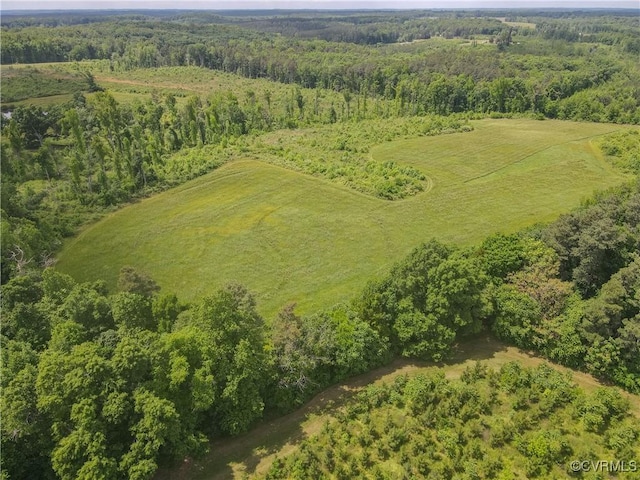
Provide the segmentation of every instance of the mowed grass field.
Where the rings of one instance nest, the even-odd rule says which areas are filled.
[[[209,293],[229,281],[239,281],[256,294],[259,310],[269,318],[288,302],[297,302],[299,312],[308,313],[350,299],[370,280],[380,276],[418,244],[432,237],[462,245],[478,242],[493,232],[512,232],[539,222],[547,222],[572,209],[594,192],[623,182],[627,177],[607,164],[594,146],[594,138],[623,127],[614,125],[545,121],[496,119],[473,122],[473,132],[409,139],[385,143],[374,148],[371,153],[376,161],[392,160],[417,167],[429,177],[429,189],[413,197],[392,202],[370,197],[333,183],[259,161],[239,158],[203,177],[123,209],[90,226],[65,244],[56,267],[82,281],[105,279],[113,290],[121,267],[129,264],[149,273],[165,291],[177,293],[183,299],[192,300]]]

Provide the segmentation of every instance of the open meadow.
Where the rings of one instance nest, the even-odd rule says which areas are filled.
[[[90,226],[67,242],[59,256],[58,268],[81,281],[104,279],[113,289],[121,266],[131,265],[148,272],[167,292],[175,291],[182,298],[190,300],[203,296],[229,281],[239,281],[256,294],[259,310],[269,317],[289,302],[295,302],[304,313],[349,299],[371,279],[380,276],[418,244],[433,237],[463,245],[475,243],[494,232],[510,232],[553,219],[576,206],[595,191],[621,183],[628,177],[606,164],[591,140],[622,127],[616,125],[526,120],[491,119],[473,122],[473,132],[407,139],[380,144],[370,152],[374,160],[381,162],[390,160],[415,167],[427,176],[428,189],[404,200],[388,201],[361,194],[342,186],[253,159],[237,158],[210,174],[123,209]]]

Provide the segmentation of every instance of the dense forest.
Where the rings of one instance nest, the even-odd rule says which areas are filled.
[[[161,20],[152,16],[44,18],[31,21],[3,17],[3,40],[1,51],[2,64],[73,61],[96,59],[109,60],[109,69],[120,70],[144,67],[196,65],[255,78],[261,77],[309,88],[325,88],[343,92],[348,96],[376,96],[396,100],[404,113],[503,112],[534,112],[551,118],[638,123],[637,56],[640,52],[635,11],[621,11],[611,15],[555,18],[554,14],[526,19],[535,23],[504,22],[489,16],[467,18],[440,12],[435,19],[424,12],[387,17],[356,15],[338,21],[334,18],[293,16],[257,18],[180,15]],[[455,45],[433,47],[433,43],[419,40],[455,38],[468,39],[470,48],[460,48]]]
[[[206,451],[210,439],[246,431],[260,419],[291,411],[324,387],[402,356],[440,362],[449,356],[459,341],[487,331],[507,342],[640,395],[640,132],[640,75],[637,12],[521,12],[271,13],[196,14],[192,12],[2,15],[3,112],[1,162],[2,184],[2,478],[151,478],[159,467]],[[374,141],[470,130],[469,119],[512,116],[632,124],[598,139],[597,147],[606,159],[637,178],[629,184],[598,194],[556,221],[513,234],[494,234],[477,245],[462,247],[427,238],[383,277],[371,280],[351,301],[304,316],[293,305],[284,305],[276,318],[262,318],[250,291],[235,283],[188,304],[131,266],[121,269],[117,291],[108,291],[104,282],[81,283],[54,269],[56,250],[78,227],[130,202],[182,183],[234,159],[251,155],[392,202],[425,190],[425,177],[418,169],[393,162],[378,163],[367,155]],[[601,435],[598,451],[629,453],[640,437],[640,428],[614,389],[585,397],[551,370],[527,371],[512,365],[496,373],[478,367],[453,384],[439,377],[399,380],[395,385],[368,390],[346,418],[357,418],[363,427],[329,425],[293,459],[274,463],[269,479],[332,472],[339,457],[342,479],[379,460],[362,449],[374,437],[386,446],[375,454],[391,456],[411,475],[425,474],[427,468],[449,476],[454,458],[464,470],[474,457],[479,477],[489,478],[508,466],[485,452],[483,428],[491,429],[490,446],[505,446],[527,459],[525,474],[542,475],[578,449],[567,436],[567,424],[581,414],[581,430]],[[242,77],[283,83],[263,92],[224,90],[202,96],[153,91],[152,98],[121,103],[94,78],[95,72],[151,72],[160,67],[217,70]],[[303,128],[326,129],[326,140],[303,158],[268,142],[268,132],[303,132]],[[72,94],[71,102],[30,105],[28,98]],[[502,423],[482,415],[495,414],[510,403],[516,413]],[[64,62],[66,70],[10,64]],[[443,429],[424,439],[415,433],[425,424]],[[384,419],[383,432],[373,427],[370,417]],[[398,411],[407,416],[407,425],[398,424]]]

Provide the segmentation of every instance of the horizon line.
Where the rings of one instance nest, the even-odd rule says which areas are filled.
[[[502,7],[498,6],[468,7],[431,7],[427,8],[411,7],[343,7],[338,6],[309,8],[303,7],[246,7],[224,8],[191,7],[183,8],[151,7],[123,7],[89,8],[85,7],[15,8],[5,9],[0,7],[0,12],[4,13],[35,12],[45,13],[58,12],[124,12],[147,11],[166,11],[171,12],[208,11],[212,12],[221,11],[258,11],[281,11],[285,12],[298,11],[316,12],[321,11],[378,11],[382,12],[405,11],[489,11],[493,10],[524,11],[558,10],[569,11],[602,10],[606,11],[623,10],[640,10],[640,5],[636,7],[628,6],[586,6],[582,7],[572,6],[541,6]]]

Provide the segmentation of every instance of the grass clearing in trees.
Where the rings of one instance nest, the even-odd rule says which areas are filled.
[[[75,73],[67,72],[58,68],[46,66],[9,66],[1,69],[2,89],[0,100],[2,104],[21,102],[30,99],[40,104],[59,103],[71,98],[74,92],[87,92],[90,87],[86,76],[81,73]]]
[[[598,155],[592,140],[623,127],[612,125],[550,121],[494,119],[472,122],[475,131],[381,143],[369,153],[379,163],[390,160],[419,169],[429,180],[431,188],[403,200],[390,201],[372,197],[332,182],[259,161],[259,154],[252,155],[256,160],[238,158],[207,175],[123,209],[90,226],[68,242],[60,254],[58,268],[81,281],[105,279],[113,290],[121,266],[132,265],[148,272],[163,288],[189,301],[207,294],[229,281],[239,281],[256,293],[259,310],[269,317],[289,302],[296,302],[303,314],[350,299],[366,282],[387,272],[391,265],[405,256],[413,247],[432,237],[459,244],[472,244],[495,232],[513,232],[539,222],[547,222],[575,207],[595,191],[618,185],[630,177],[616,170]]]

